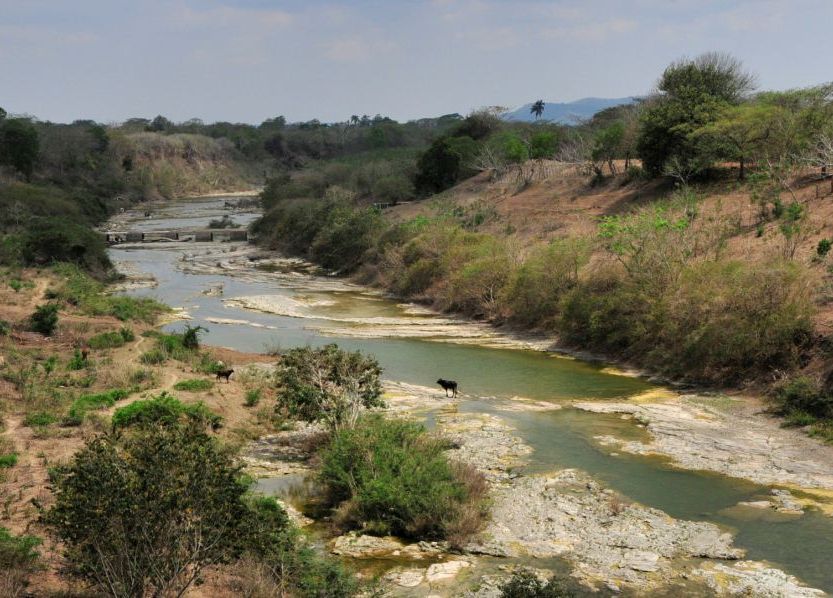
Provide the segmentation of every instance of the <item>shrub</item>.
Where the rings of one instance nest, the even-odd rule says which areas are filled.
[[[32,330],[46,336],[51,336],[57,327],[58,323],[58,312],[59,306],[55,303],[47,303],[36,307],[35,311],[30,317],[30,326]]]
[[[7,336],[10,334],[11,330],[11,325],[5,320],[0,319],[0,336]]]
[[[67,416],[64,420],[64,425],[80,425],[83,421],[85,415],[87,411],[104,408],[108,408],[114,406],[116,402],[125,398],[129,395],[128,391],[120,389],[116,389],[96,394],[83,395],[74,401],[71,405]]]
[[[355,428],[338,430],[322,453],[322,462],[319,478],[327,493],[329,504],[338,507],[338,518],[343,526],[381,534],[394,534],[410,538],[448,538],[469,505],[473,503],[480,509],[485,487],[483,483],[467,485],[455,476],[455,470],[444,454],[446,444],[427,433],[422,425],[402,420],[387,420],[379,416],[369,416],[362,419]]]
[[[133,427],[146,427],[158,424],[173,425],[182,420],[199,422],[212,428],[216,429],[220,427],[222,420],[220,416],[212,412],[201,402],[187,405],[164,392],[160,395],[147,400],[136,401],[116,410],[112,418],[113,429]]]
[[[816,250],[818,256],[823,257],[827,255],[833,246],[833,242],[829,239],[825,238],[826,239],[821,239],[818,243]]]
[[[37,548],[41,543],[41,539],[29,535],[18,536],[12,535],[6,528],[0,527],[0,591],[6,596],[13,597],[26,595],[26,589],[29,577],[38,567],[39,554]]]
[[[126,343],[134,340],[135,336],[132,330],[128,328],[122,328],[118,331],[110,331],[98,334],[88,339],[87,343],[90,348],[96,350],[116,348],[123,346]]]
[[[18,460],[18,455],[15,453],[9,453],[5,454],[0,454],[0,469],[5,468],[9,468],[13,467],[17,464]]]
[[[173,388],[180,391],[195,392],[205,391],[211,389],[213,386],[213,381],[206,379],[189,379],[176,382]]]
[[[248,407],[252,407],[257,406],[261,399],[261,389],[251,389],[246,391],[245,398],[245,405]]]
[[[562,582],[555,577],[553,577],[546,581],[542,581],[535,573],[528,570],[523,569],[514,573],[511,578],[500,587],[500,598],[568,598],[576,595],[575,593],[566,589]]]
[[[194,582],[205,567],[234,560],[240,556],[250,535],[252,516],[245,497],[249,485],[231,453],[206,434],[201,424],[193,422],[143,426],[125,434],[100,436],[87,442],[67,466],[54,471],[55,505],[44,515],[44,521],[64,544],[69,570],[104,593],[119,596],[182,594]]]
[[[780,385],[775,392],[775,397],[779,408],[782,413],[792,416],[792,422],[798,425],[807,425],[796,422],[810,418],[828,418],[833,417],[833,397],[829,394],[814,380],[805,376],[798,376]]]
[[[354,425],[362,408],[382,407],[381,394],[381,368],[376,360],[359,352],[349,352],[342,350],[335,344],[329,344],[319,349],[307,347],[294,349],[283,355],[276,372],[278,391],[278,405],[292,416],[308,421],[323,421],[331,428]]]
[[[154,348],[141,354],[139,359],[143,363],[149,365],[157,365],[163,363],[167,360],[168,356],[165,351],[159,348]]]
[[[58,421],[58,417],[52,413],[44,412],[35,412],[33,413],[28,413],[24,419],[24,425],[31,427],[42,427],[50,425]]]
[[[83,355],[80,350],[76,349],[74,352],[73,356],[70,360],[67,365],[67,369],[74,371],[80,370],[86,368],[88,365],[88,361]]]
[[[71,263],[101,277],[112,269],[112,265],[107,255],[105,243],[101,235],[84,225],[57,218],[45,218],[38,221],[37,225],[27,229],[22,240],[22,256],[25,264],[42,266],[62,262]]]
[[[238,228],[240,225],[234,222],[234,221],[229,215],[225,215],[220,219],[212,219],[209,221],[208,228],[213,229]]]
[[[199,335],[203,332],[207,332],[207,330],[200,326],[193,327],[188,324],[187,323],[185,329],[181,334],[181,342],[183,347],[190,350],[195,350],[199,348]]]

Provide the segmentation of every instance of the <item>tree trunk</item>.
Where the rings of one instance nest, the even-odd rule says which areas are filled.
[[[745,161],[743,156],[740,157],[739,166],[739,180],[743,181],[744,179],[745,181]]]

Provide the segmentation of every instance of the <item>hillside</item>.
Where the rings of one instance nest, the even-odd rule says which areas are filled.
[[[603,110],[617,106],[630,104],[635,101],[635,97],[613,98],[595,98],[590,97],[563,103],[555,102],[545,102],[543,115],[538,119],[529,111],[533,103],[525,104],[513,110],[504,113],[500,116],[506,121],[533,122],[539,120],[568,125],[574,125],[582,121],[590,119]]]

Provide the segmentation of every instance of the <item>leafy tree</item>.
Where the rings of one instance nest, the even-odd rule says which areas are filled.
[[[607,162],[610,171],[612,175],[616,175],[616,170],[614,160],[619,156],[624,138],[625,134],[625,125],[621,122],[617,122],[603,129],[596,134],[594,146],[592,152],[592,159],[595,161],[602,161]]]
[[[642,128],[637,144],[637,149],[646,170],[653,175],[661,174],[667,163],[674,157],[685,169],[695,173],[700,173],[710,166],[714,158],[691,137],[693,132],[716,120],[726,107],[738,104],[754,86],[754,78],[744,71],[740,62],[725,54],[709,53],[692,60],[679,60],[666,68],[658,84],[659,95],[647,104],[642,116]]]
[[[51,336],[57,327],[58,321],[58,312],[59,306],[55,303],[47,303],[42,305],[37,306],[35,310],[30,317],[30,324],[32,330],[46,336]]]
[[[555,131],[538,131],[532,135],[529,141],[529,157],[533,159],[545,159],[552,158],[556,153],[560,141],[559,136]]]
[[[108,434],[89,440],[68,466],[58,469],[54,477],[55,504],[43,517],[64,545],[71,572],[108,594],[119,597],[181,595],[208,565],[229,562],[239,557],[251,536],[251,511],[245,499],[248,486],[230,452],[224,449],[198,423],[177,421],[169,424],[159,423],[136,429],[124,435]]]
[[[541,580],[534,572],[524,569],[513,574],[511,578],[500,587],[500,598],[568,598],[576,595],[575,593],[566,589],[562,582],[555,577],[553,577],[546,581]]]
[[[418,190],[424,193],[434,193],[442,191],[454,185],[467,170],[477,151],[477,145],[473,138],[468,136],[455,137],[438,139],[421,155],[417,163],[417,173],[415,183]]]
[[[12,119],[5,119],[0,122],[0,164],[6,164],[14,168],[26,177],[27,181],[31,179],[36,161],[38,156],[39,142],[37,130],[28,119],[16,118]]]
[[[545,108],[545,102],[539,99],[531,105],[530,109],[530,113],[534,115],[537,121],[543,115]]]
[[[147,131],[160,132],[166,131],[174,127],[174,123],[162,115],[158,115],[147,125]]]
[[[278,406],[293,416],[308,421],[324,421],[330,428],[351,427],[355,424],[362,409],[382,406],[381,393],[381,368],[376,360],[359,352],[344,351],[333,343],[319,349],[307,347],[294,349],[282,356],[276,374],[278,390]]]
[[[736,106],[730,106],[722,110],[716,120],[694,131],[692,136],[714,142],[717,147],[715,153],[725,158],[739,161],[739,179],[744,181],[746,173],[746,164],[749,159],[761,155],[762,147],[770,137],[779,109],[775,106],[757,103],[749,103]]]

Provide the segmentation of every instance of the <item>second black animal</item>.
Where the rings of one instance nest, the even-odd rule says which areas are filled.
[[[457,389],[458,385],[456,381],[450,380],[446,380],[441,378],[436,381],[444,390],[446,392],[446,396],[448,396],[448,391],[451,390],[452,392],[452,397],[457,397]]]
[[[234,373],[234,369],[228,369],[226,370],[218,370],[216,373],[216,378],[218,381],[222,378],[225,378],[228,384],[231,375]]]

